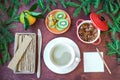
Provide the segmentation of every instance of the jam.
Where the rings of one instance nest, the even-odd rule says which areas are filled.
[[[79,36],[83,41],[90,42],[96,39],[97,35],[98,35],[98,31],[92,23],[85,23],[81,25],[78,31]]]

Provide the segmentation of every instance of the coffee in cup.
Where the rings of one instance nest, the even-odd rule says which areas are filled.
[[[61,43],[54,45],[51,50],[50,55],[51,62],[52,62],[54,66],[59,67],[66,67],[70,66],[73,62],[75,57],[75,54],[73,49],[70,45]]]

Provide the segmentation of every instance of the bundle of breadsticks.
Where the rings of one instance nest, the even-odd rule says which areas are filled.
[[[34,34],[26,34],[20,33],[16,33],[15,37],[14,52],[15,54],[9,64],[8,67],[11,69],[16,73],[34,73],[35,71],[35,63],[36,57],[35,59],[36,51],[36,34],[32,33]]]

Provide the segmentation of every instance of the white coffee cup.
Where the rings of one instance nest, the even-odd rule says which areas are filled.
[[[73,49],[70,45],[63,43],[59,43],[54,45],[53,46],[50,51],[50,56],[49,54],[51,62],[52,63],[54,67],[61,68],[65,68],[71,66],[69,65],[73,65],[72,64],[75,60],[75,53]]]

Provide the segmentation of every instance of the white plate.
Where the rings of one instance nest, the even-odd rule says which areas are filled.
[[[65,74],[71,72],[72,71],[78,66],[79,62],[77,61],[78,62],[74,61],[74,63],[72,65],[66,68],[58,68],[53,65],[50,60],[49,54],[50,50],[50,47],[51,49],[53,45],[58,43],[61,42],[66,43],[73,47],[73,48],[75,52],[75,56],[78,58],[79,58],[80,61],[80,53],[79,49],[76,43],[70,39],[65,37],[59,37],[57,38],[56,38],[50,41],[46,46],[44,50],[44,54],[43,55],[44,61],[46,65],[49,69],[55,73],[61,74]]]

